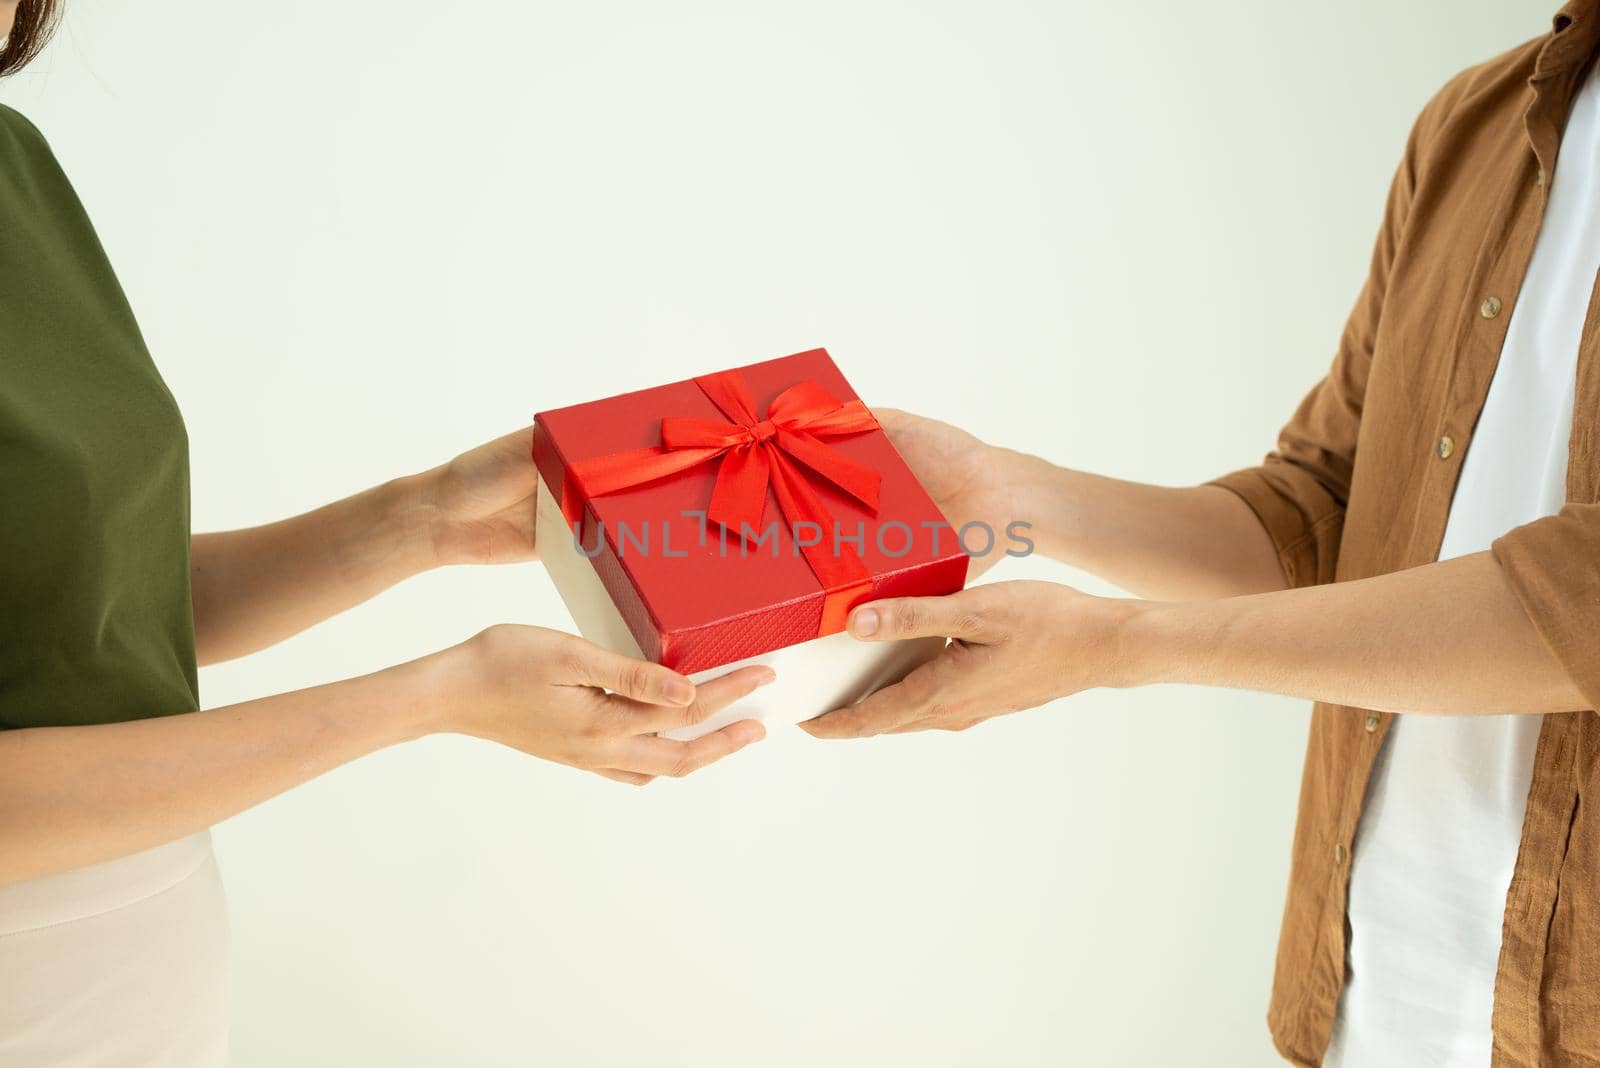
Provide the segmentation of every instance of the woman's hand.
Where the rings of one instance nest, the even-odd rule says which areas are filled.
[[[657,732],[697,724],[775,678],[769,667],[747,667],[699,686],[666,667],[612,653],[572,635],[530,626],[500,625],[443,654],[442,730],[490,739],[541,758],[595,772],[615,780],[641,785],[660,775],[682,777],[765,737],[764,727],[755,720],[743,720],[689,742],[656,737]]]
[[[1007,543],[1007,525],[1015,518],[1007,461],[1018,455],[992,446],[965,431],[948,424],[897,409],[877,408],[873,412],[899,453],[956,531],[972,521],[986,524],[993,532],[993,549],[985,555],[970,557],[968,579],[975,578],[999,560]],[[982,544],[982,539],[973,537],[971,543]]]
[[[849,633],[863,641],[884,641],[926,636],[954,638],[938,658],[916,669],[901,682],[881,690],[852,707],[831,712],[800,725],[817,738],[849,738],[932,729],[963,730],[993,717],[1033,707],[1091,687],[1128,685],[1136,681],[1120,636],[1137,603],[1090,596],[1063,585],[1028,580],[980,585],[946,597],[884,599],[857,608],[849,618]]]
[[[427,538],[437,564],[502,564],[534,559],[534,499],[538,473],[531,457],[531,427],[512,432],[466,452],[410,481],[416,494],[412,504],[422,521],[418,532]]]

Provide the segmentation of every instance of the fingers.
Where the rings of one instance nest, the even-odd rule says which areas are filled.
[[[625,743],[619,754],[619,762],[624,769],[649,776],[683,777],[764,738],[766,730],[758,721],[743,720],[691,741],[674,741],[653,736],[638,736]]]
[[[939,660],[919,667],[899,683],[881,689],[852,706],[830,712],[809,721],[801,723],[800,727],[818,739],[848,739],[869,737],[894,731],[903,726],[927,717],[934,688],[934,674]]]
[[[524,458],[531,459],[532,425],[521,427],[488,442],[485,447],[520,459]]]
[[[701,713],[696,722],[718,712],[762,686],[768,685],[776,680],[776,673],[771,667],[764,665],[755,665],[739,669],[699,685],[694,704]]]
[[[573,664],[574,682],[581,685],[599,686],[626,699],[651,705],[683,708],[691,705],[696,699],[696,688],[687,678],[669,669],[650,662],[620,655],[582,641],[574,645]]]
[[[475,461],[491,462],[496,467],[506,464],[515,466],[532,465],[532,426],[528,425],[490,440],[461,455],[457,461],[471,457]]]
[[[594,769],[595,773],[609,779],[631,785],[642,786],[654,781],[654,776],[612,768]]]
[[[741,669],[698,686],[696,698],[688,707],[672,708],[648,705],[619,698],[611,698],[618,710],[629,717],[626,733],[610,759],[616,769],[647,776],[683,777],[764,738],[766,729],[756,720],[742,720],[688,742],[660,738],[653,733],[704,721],[760,687],[775,680],[775,673],[767,666],[754,666]]]
[[[686,706],[668,707],[635,705],[631,706],[638,728],[628,733],[647,734],[665,731],[700,723],[747,696],[758,688],[774,681],[777,675],[770,667],[758,665],[740,669],[696,687],[694,700]]]
[[[942,597],[892,598],[875,601],[858,607],[849,615],[848,631],[859,640],[882,641],[939,636],[984,644],[995,630],[980,608],[981,593],[978,588]]]
[[[893,436],[897,430],[902,429],[916,417],[902,410],[886,407],[873,406],[870,410],[874,417],[887,433]]]

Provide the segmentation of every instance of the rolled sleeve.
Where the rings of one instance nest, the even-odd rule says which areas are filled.
[[[1343,526],[1344,506],[1311,475],[1288,462],[1272,458],[1261,466],[1234,472],[1208,483],[1232,491],[1248,505],[1272,541],[1287,584],[1291,587],[1311,586],[1332,581]]]
[[[1538,633],[1591,707],[1600,707],[1600,504],[1568,504],[1559,513],[1513,529],[1492,543],[1492,555],[1500,565]]]

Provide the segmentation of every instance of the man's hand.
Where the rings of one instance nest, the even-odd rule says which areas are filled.
[[[1136,608],[1133,602],[1093,597],[1062,585],[1029,580],[977,586],[946,597],[887,599],[863,605],[850,614],[849,632],[859,640],[884,641],[925,636],[945,636],[953,639],[938,658],[854,706],[829,713],[800,725],[817,738],[852,738],[929,729],[963,730],[992,717],[1029,708],[1091,687],[1127,685],[1131,678],[1120,641],[1122,625]]]
[[[837,710],[802,725],[817,738],[855,737],[922,729],[963,729],[985,719],[1098,686],[1126,687],[1157,683],[1203,685],[1281,694],[1357,709],[1418,715],[1460,715],[1563,712],[1591,708],[1595,698],[1546,644],[1492,553],[1482,552],[1370,578],[1246,596],[1177,602],[1093,598],[1063,586],[1033,581],[982,585],[944,598],[889,599],[862,605],[851,614],[850,632],[864,641],[944,634],[955,638],[939,658],[853,707]]]
[[[995,549],[984,556],[970,558],[968,576],[973,579],[1003,557],[1009,522],[1020,517],[1014,513],[1008,460],[1018,455],[992,446],[955,426],[895,409],[875,408],[873,413],[898,451],[954,529],[958,530],[968,522],[983,522],[993,530]]]
[[[1126,482],[1058,467],[1037,457],[987,444],[956,427],[894,409],[873,409],[892,442],[953,527],[980,520],[995,531],[997,550],[971,559],[968,576],[971,581],[999,560],[1013,540],[1007,527],[1016,520],[1026,524],[1019,531],[1037,553],[1098,576],[1137,596],[1163,600],[1213,599],[1283,589],[1287,582],[1275,547],[1250,506],[1236,494],[1219,486],[1165,487]]]

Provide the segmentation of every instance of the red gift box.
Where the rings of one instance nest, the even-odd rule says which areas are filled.
[[[687,674],[713,668],[839,631],[851,606],[880,597],[948,594],[962,588],[968,563],[957,537],[824,349],[815,350],[535,415],[532,458],[643,655]]]

